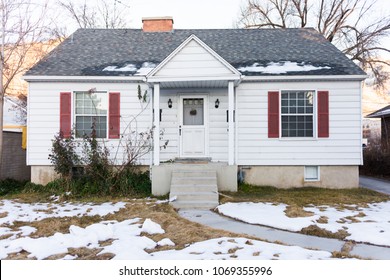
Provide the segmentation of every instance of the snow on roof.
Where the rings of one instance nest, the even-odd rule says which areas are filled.
[[[314,66],[309,64],[293,62],[289,61],[282,61],[280,62],[270,62],[265,66],[264,66],[257,62],[250,66],[239,67],[238,70],[241,72],[254,72],[270,74],[284,74],[290,72],[304,72],[325,69],[332,69],[328,66]]]
[[[131,74],[139,76],[145,76],[157,66],[158,65],[152,62],[144,62],[138,66],[137,65],[132,63],[126,64],[124,66],[120,67],[113,65],[105,67],[102,71],[124,72],[131,72]]]

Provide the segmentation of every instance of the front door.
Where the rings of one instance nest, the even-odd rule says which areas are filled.
[[[181,114],[179,127],[180,145],[180,157],[205,157],[207,154],[206,148],[207,116],[207,105],[207,96],[181,96],[180,101],[180,108]]]

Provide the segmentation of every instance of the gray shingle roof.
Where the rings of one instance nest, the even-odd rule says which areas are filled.
[[[175,30],[171,32],[152,32],[146,33],[138,29],[79,29],[37,64],[28,71],[25,75],[52,76],[109,76],[134,75],[136,71],[102,71],[109,66],[122,67],[133,63],[139,69],[144,62],[160,63],[186,39],[193,34],[203,41],[228,62],[246,75],[256,75],[260,76],[271,75],[364,75],[364,72],[314,29],[195,29]],[[284,61],[293,62],[297,65],[312,65],[318,70],[304,71],[295,70],[285,73],[258,72],[244,67],[256,65],[264,66]]]
[[[376,118],[389,117],[390,115],[390,105],[386,106],[385,107],[378,110],[366,116],[366,118]]]

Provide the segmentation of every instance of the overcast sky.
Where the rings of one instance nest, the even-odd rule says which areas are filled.
[[[239,17],[240,8],[247,0],[117,0],[130,7],[131,28],[141,28],[142,24],[141,17],[166,16],[172,16],[174,20],[174,28],[180,29],[187,28],[232,28]],[[384,15],[390,13],[390,0],[376,0],[382,9],[377,9],[377,13]]]
[[[178,29],[193,28],[233,28],[239,17],[240,9],[248,0],[109,0],[113,2],[116,1],[118,6],[127,7],[129,12],[128,17],[130,21],[130,28],[142,28],[142,17],[168,16],[172,16],[174,20],[174,28]],[[367,0],[372,2],[377,1],[377,7],[376,12],[379,15],[388,15],[390,12],[390,0]],[[94,0],[87,0],[88,5],[93,5]],[[72,0],[83,4],[85,0]],[[74,28],[70,26],[72,33],[77,27],[75,24]],[[48,0],[53,3],[58,0]],[[62,0],[61,1],[66,2],[69,0]]]
[[[174,20],[174,27],[179,29],[188,28],[232,28],[237,20],[240,11],[240,7],[243,0],[119,0],[124,3],[130,3],[131,19],[132,17],[131,26],[135,28],[141,28],[142,24],[141,17],[168,16],[172,16]]]

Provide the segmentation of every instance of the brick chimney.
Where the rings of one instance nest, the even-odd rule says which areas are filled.
[[[145,18],[142,18],[143,26],[143,32],[171,32],[173,29],[173,18],[171,17],[149,17]]]

